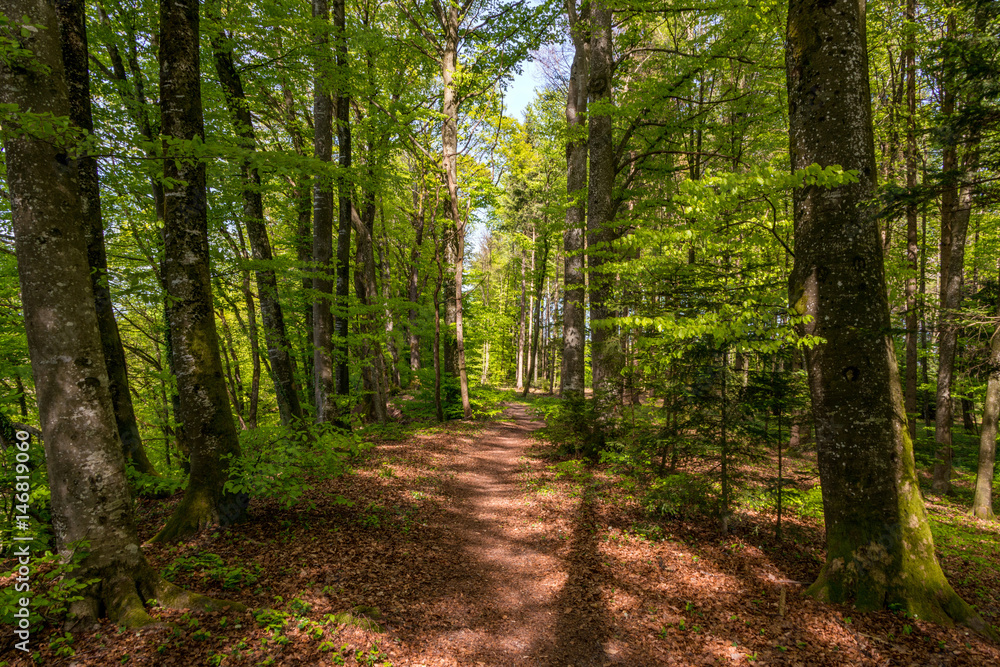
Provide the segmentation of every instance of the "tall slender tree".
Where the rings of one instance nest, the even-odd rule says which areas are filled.
[[[595,398],[606,407],[616,404],[613,397],[619,393],[620,377],[620,354],[613,326],[607,321],[615,316],[612,300],[613,277],[604,268],[610,257],[614,234],[612,228],[615,216],[614,190],[616,166],[613,138],[612,95],[614,61],[613,50],[613,12],[604,0],[590,2],[590,67],[588,87],[590,100],[588,112],[589,192],[587,208],[587,232],[591,336],[591,362]]]
[[[312,257],[315,273],[313,284],[315,299],[313,305],[313,319],[314,378],[316,420],[319,424],[337,420],[337,372],[333,338],[334,334],[333,296],[334,286],[330,276],[333,269],[333,220],[334,216],[332,179],[325,170],[314,177],[313,192],[313,244]],[[315,34],[313,114],[315,158],[324,163],[332,162],[333,124],[333,104],[329,88],[326,64],[329,58],[329,39],[328,34],[329,6],[327,0],[311,0]]]
[[[347,342],[349,317],[347,300],[350,286],[350,263],[352,212],[351,182],[349,176],[352,164],[352,152],[350,116],[351,99],[348,84],[348,49],[346,27],[345,0],[332,0],[334,50],[336,55],[335,96],[336,131],[338,146],[338,162],[341,169],[337,179],[338,213],[336,268],[336,311],[334,320],[335,384],[336,394],[342,396],[349,394],[348,346]]]
[[[177,421],[181,423],[181,436],[190,455],[190,476],[185,496],[155,540],[172,541],[213,525],[227,525],[244,519],[249,497],[223,491],[228,477],[228,457],[239,456],[240,446],[225,386],[215,320],[210,279],[207,216],[206,167],[202,160],[191,156],[191,147],[204,141],[200,69],[199,2],[163,0],[160,5],[160,91],[164,157],[165,199],[164,214],[164,277],[168,292],[167,319],[170,330],[179,398]]]
[[[569,199],[563,235],[564,255],[563,358],[560,391],[567,400],[579,402],[583,397],[585,370],[585,333],[584,228],[586,219],[587,143],[585,134],[588,94],[590,40],[587,32],[588,18],[586,12],[589,5],[585,3],[578,9],[575,0],[567,0],[566,5],[574,51],[568,86],[565,115],[568,128],[566,148],[567,174],[567,195]]]
[[[255,274],[265,338],[280,416],[283,423],[301,419],[303,415],[295,379],[295,370],[282,307],[279,298],[276,274],[272,266],[273,256],[269,235],[265,224],[260,172],[252,162],[257,143],[250,110],[230,40],[221,24],[222,17],[217,4],[208,7],[217,23],[211,37],[213,56],[216,72],[222,85],[234,130],[247,154],[239,167],[241,172],[244,221],[253,259],[257,264]]]

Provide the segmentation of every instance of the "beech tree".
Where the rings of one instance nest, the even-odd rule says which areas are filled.
[[[121,626],[136,627],[155,622],[144,609],[145,600],[155,599],[168,608],[243,609],[242,605],[215,600],[186,592],[161,578],[144,557],[140,547],[98,319],[88,253],[91,214],[86,207],[94,203],[80,178],[91,166],[80,158],[85,135],[68,129],[45,132],[38,119],[68,119],[73,117],[54,2],[46,0],[18,0],[5,3],[4,12],[12,16],[21,52],[0,66],[0,100],[18,109],[4,123],[4,142],[26,327],[50,481],[53,522],[62,558],[69,560],[84,540],[88,547],[76,576],[96,579],[71,606],[77,624],[92,622],[103,612]]]
[[[84,154],[80,159],[80,196],[84,198],[83,210],[85,214],[88,254],[96,308],[118,431],[126,457],[138,472],[155,475],[156,471],[146,454],[140,435],[130,392],[125,355],[113,309],[109,284],[98,178],[97,160]],[[87,34],[83,0],[60,0],[56,4],[70,108],[70,118],[75,125],[88,133],[93,131],[90,95]]]
[[[788,293],[794,311],[809,318],[804,331],[827,341],[806,351],[825,514],[827,549],[826,563],[808,592],[821,599],[841,603],[852,601],[861,610],[879,609],[895,603],[913,616],[945,623],[962,623],[989,635],[993,630],[952,589],[939,565],[918,484],[890,330],[881,239],[871,199],[877,185],[868,74],[865,5],[857,0],[793,0],[789,6],[786,55],[791,163],[794,171],[814,164],[839,165],[856,173],[857,182],[830,189],[809,183],[795,191],[795,257]]]
[[[160,79],[162,127],[165,159],[164,252],[164,276],[168,292],[167,317],[173,348],[174,370],[178,382],[180,432],[190,454],[190,474],[185,496],[155,540],[171,541],[213,525],[227,525],[244,519],[249,497],[224,491],[229,465],[227,458],[240,455],[239,442],[225,387],[210,283],[205,163],[190,151],[204,140],[199,57],[199,2],[162,1],[160,7]]]
[[[569,400],[578,402],[583,398],[585,370],[585,344],[584,227],[586,219],[587,143],[583,134],[586,124],[588,93],[590,40],[587,32],[589,5],[584,3],[578,10],[575,0],[567,0],[566,5],[571,37],[574,51],[568,86],[565,111],[568,134],[566,146],[567,195],[569,199],[563,235],[564,261],[563,352],[560,392]]]
[[[270,240],[265,224],[260,172],[253,162],[257,141],[250,111],[240,74],[237,68],[233,49],[221,24],[218,6],[209,6],[218,24],[216,28],[219,32],[212,35],[211,42],[215,67],[224,92],[234,131],[248,155],[239,166],[243,183],[243,205],[244,221],[254,260],[259,263],[255,269],[255,275],[266,343],[279,411],[283,423],[302,419],[303,414],[295,381],[294,361],[290,353],[291,346],[286,329],[284,313],[279,298],[275,271],[269,264],[274,260]]]

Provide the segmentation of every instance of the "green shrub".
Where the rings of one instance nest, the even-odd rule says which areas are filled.
[[[89,543],[82,542],[72,545],[73,556],[70,562],[64,563],[58,554],[47,552],[43,555],[33,557],[30,566],[29,591],[18,591],[14,583],[19,565],[15,562],[13,569],[0,575],[0,581],[11,582],[0,589],[0,623],[16,627],[17,621],[13,614],[18,607],[19,598],[28,597],[31,601],[29,620],[32,631],[36,630],[44,623],[56,624],[66,617],[70,603],[83,599],[82,593],[99,579],[82,580],[71,575],[79,568],[80,563],[87,555],[86,549]]]
[[[238,566],[234,567],[227,567],[221,557],[212,553],[203,553],[190,556],[183,556],[176,559],[162,573],[163,577],[170,581],[174,581],[179,573],[200,572],[205,578],[220,583],[224,589],[231,589],[253,584],[257,582],[263,569],[259,564],[255,564],[251,567]]]
[[[661,478],[655,481],[644,497],[643,505],[650,514],[670,517],[686,517],[711,514],[714,509],[714,495],[712,486],[703,476],[685,473],[678,473]]]
[[[274,499],[289,508],[298,503],[306,491],[310,489],[309,476],[326,479],[338,476],[348,469],[350,460],[372,446],[362,442],[356,434],[343,432],[328,424],[319,424],[295,429],[278,425],[242,431],[240,435],[241,455],[234,458],[229,455],[230,477],[225,486],[225,490],[232,493],[246,493],[253,497]]]

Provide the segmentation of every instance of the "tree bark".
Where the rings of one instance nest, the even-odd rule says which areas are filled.
[[[999,320],[991,340],[990,354],[987,364],[988,375],[986,396],[984,401],[978,458],[977,474],[972,507],[970,513],[981,519],[991,520],[995,518],[992,499],[995,468],[996,444],[1000,414],[1000,322]],[[1000,316],[1000,307],[997,314]]]
[[[118,327],[114,315],[109,283],[96,159],[85,155],[79,161],[79,183],[85,227],[95,304],[117,427],[126,459],[138,472],[149,475],[157,475],[155,468],[149,460],[142,443],[130,394],[126,360]],[[74,125],[90,133],[93,129],[90,92],[87,37],[84,4],[83,0],[59,0],[56,4],[59,24],[62,55],[69,98],[70,118]]]
[[[447,214],[450,222],[448,233],[443,235],[445,244],[453,251],[452,263],[453,271],[453,292],[446,306],[446,324],[453,318],[455,328],[454,337],[454,366],[459,378],[464,418],[469,419],[472,415],[465,358],[463,320],[463,295],[465,223],[459,212],[458,193],[458,135],[457,130],[459,107],[455,78],[458,68],[458,55],[460,12],[458,4],[451,4],[445,8],[442,15],[445,43],[442,55],[442,70],[443,92],[442,109],[444,117],[442,125],[442,154],[448,200]],[[446,336],[445,358],[447,363],[450,356],[447,344],[451,336]]]
[[[347,396],[350,392],[350,381],[348,361],[348,297],[350,286],[350,260],[352,217],[351,183],[348,176],[352,163],[352,140],[349,116],[351,101],[347,83],[348,59],[345,12],[345,0],[333,0],[332,8],[336,59],[335,97],[336,103],[336,128],[338,143],[338,162],[341,169],[337,182],[338,198],[337,260],[336,273],[336,308],[334,322],[335,384],[337,396]]]
[[[952,389],[959,331],[958,310],[961,304],[964,273],[964,259],[967,233],[972,207],[973,186],[968,177],[977,162],[977,140],[973,136],[966,144],[963,160],[961,184],[946,190],[942,198],[940,310],[938,320],[938,338],[939,358],[936,400],[935,435],[938,448],[931,489],[941,496],[949,492],[951,484],[953,450],[952,445],[953,408]],[[954,147],[948,147],[945,152],[946,172],[955,170]]]
[[[613,327],[606,321],[616,315],[612,303],[614,279],[604,271],[604,266],[610,257],[614,234],[611,228],[614,220],[613,190],[615,179],[615,163],[612,130],[612,118],[608,107],[612,102],[612,77],[614,62],[612,50],[612,10],[601,0],[597,0],[590,5],[591,20],[589,89],[590,105],[588,116],[589,129],[588,148],[590,158],[589,191],[587,213],[588,257],[590,288],[591,357],[593,387],[595,400],[605,407],[622,404],[615,398],[620,396],[620,353]],[[599,409],[601,415],[609,410]],[[595,110],[595,103],[603,108]]]
[[[917,206],[915,202],[906,205],[907,231],[907,264],[912,274],[906,279],[905,292],[906,301],[905,338],[906,361],[905,366],[905,404],[908,428],[911,440],[916,439],[917,400],[918,330],[917,308],[918,251]],[[916,0],[907,0],[906,9],[906,46],[904,54],[906,85],[907,113],[906,144],[906,185],[911,192],[916,186],[917,152],[915,115],[916,111],[916,82],[914,21],[916,14]]]
[[[356,229],[355,292],[363,311],[361,329],[362,339],[360,349],[361,372],[364,395],[362,399],[363,411],[369,420],[383,424],[387,419],[384,363],[382,351],[376,341],[378,320],[373,316],[378,292],[374,256],[373,237],[376,212],[374,190],[366,190],[361,217],[355,214],[354,222]],[[374,175],[369,169],[368,182],[372,183]]]
[[[210,281],[205,163],[186,157],[183,142],[204,141],[199,62],[199,3],[162,0],[160,8],[160,79],[162,130],[164,137],[164,176],[172,184],[165,188],[164,227],[164,276],[169,295],[167,317],[171,333],[179,399],[178,421],[184,425],[180,436],[186,440],[192,469],[184,498],[154,541],[172,541],[214,525],[227,525],[245,519],[249,498],[244,494],[225,493],[223,487],[228,478],[227,456],[239,456],[240,448],[224,385]]]
[[[140,548],[98,321],[87,247],[89,198],[81,192],[80,175],[88,167],[66,156],[72,147],[59,138],[4,132],[3,138],[25,324],[37,396],[51,490],[52,521],[62,558],[68,561],[80,540],[90,543],[76,576],[99,581],[82,592],[82,599],[69,603],[77,624],[93,622],[103,611],[117,624],[135,628],[155,621],[144,609],[144,601],[155,597],[165,606],[243,610],[242,605],[215,601],[185,592],[160,578],[144,557]],[[32,53],[32,60],[9,59],[0,69],[0,102],[16,105],[22,112],[67,117],[71,112],[54,3],[44,0],[13,0],[5,5],[5,14],[26,18],[26,25],[47,28],[20,31],[19,46]]]
[[[532,318],[535,324],[532,332],[529,362],[529,367],[523,392],[522,397],[528,396],[533,380],[537,383],[539,340],[541,325],[541,313],[542,291],[545,276],[549,250],[549,240],[547,234],[544,234],[542,240],[542,251],[541,262],[534,269],[533,283],[534,303]]]
[[[789,8],[786,51],[789,103],[791,166],[796,170],[817,163],[857,170],[859,182],[829,189],[813,185],[794,190],[795,256],[789,291],[792,308],[811,319],[803,331],[826,340],[806,354],[817,436],[818,462],[822,483],[827,539],[827,561],[808,594],[837,604],[852,600],[861,611],[897,604],[910,615],[947,624],[960,622],[992,636],[992,630],[952,589],[938,563],[916,473],[893,346],[883,264],[883,250],[872,200],[876,187],[874,148],[869,88],[864,3],[855,0],[792,0]]]
[[[301,420],[303,415],[295,379],[295,367],[279,297],[275,271],[271,264],[273,255],[264,217],[260,174],[248,156],[240,166],[243,183],[243,213],[252,256],[255,262],[255,274],[265,339],[281,421],[287,425],[293,420]],[[240,76],[235,66],[232,49],[226,49],[222,34],[217,33],[211,38],[216,72],[222,85],[234,129],[244,149],[252,154],[256,148],[256,139],[249,108]]]
[[[418,314],[419,296],[419,262],[426,219],[425,210],[425,192],[423,180],[423,169],[419,172],[419,181],[414,184],[413,189],[414,210],[410,220],[415,232],[414,243],[410,250],[408,281],[408,296],[410,304],[408,315],[408,329],[410,356],[410,369],[415,374],[420,368],[420,341],[417,332],[419,324]]]
[[[314,176],[313,197],[313,261],[315,274],[313,285],[315,296],[313,307],[313,334],[316,423],[335,422],[338,418],[336,399],[337,389],[335,362],[333,296],[334,286],[331,278],[333,253],[333,199],[332,180],[327,172]],[[324,69],[325,59],[329,57],[328,39],[325,28],[320,28],[315,38],[317,51],[314,67],[314,99],[313,103],[314,151],[316,158],[325,163],[332,162],[333,106]],[[314,19],[325,23],[329,17],[328,0],[312,0],[312,14]]]

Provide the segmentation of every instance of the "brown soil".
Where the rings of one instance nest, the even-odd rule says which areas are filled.
[[[653,526],[627,488],[599,467],[558,466],[552,447],[531,435],[542,425],[530,419],[523,405],[513,405],[504,421],[485,424],[455,423],[399,441],[382,441],[354,474],[319,483],[301,506],[289,510],[272,503],[254,502],[249,523],[173,548],[152,545],[145,549],[156,566],[164,569],[181,556],[217,554],[234,580],[224,589],[222,576],[201,570],[179,573],[176,582],[193,590],[287,613],[284,628],[272,629],[251,614],[161,614],[174,628],[122,633],[109,624],[74,637],[74,656],[57,656],[48,643],[57,635],[51,630],[32,640],[40,664],[91,667],[117,665],[291,665],[498,666],[791,665],[1000,665],[1000,648],[962,629],[947,629],[887,613],[863,615],[803,598],[801,583],[813,579],[822,560],[821,531],[814,523],[786,521],[784,543],[774,542],[770,517],[745,515],[734,522],[730,536],[720,539],[717,525],[701,520],[659,522],[660,540],[646,540],[637,528]],[[172,509],[172,503],[148,501],[142,507],[144,538],[152,535]],[[373,617],[380,627],[359,627],[327,616],[353,610],[355,617]],[[32,663],[6,649],[0,656],[14,666]]]

